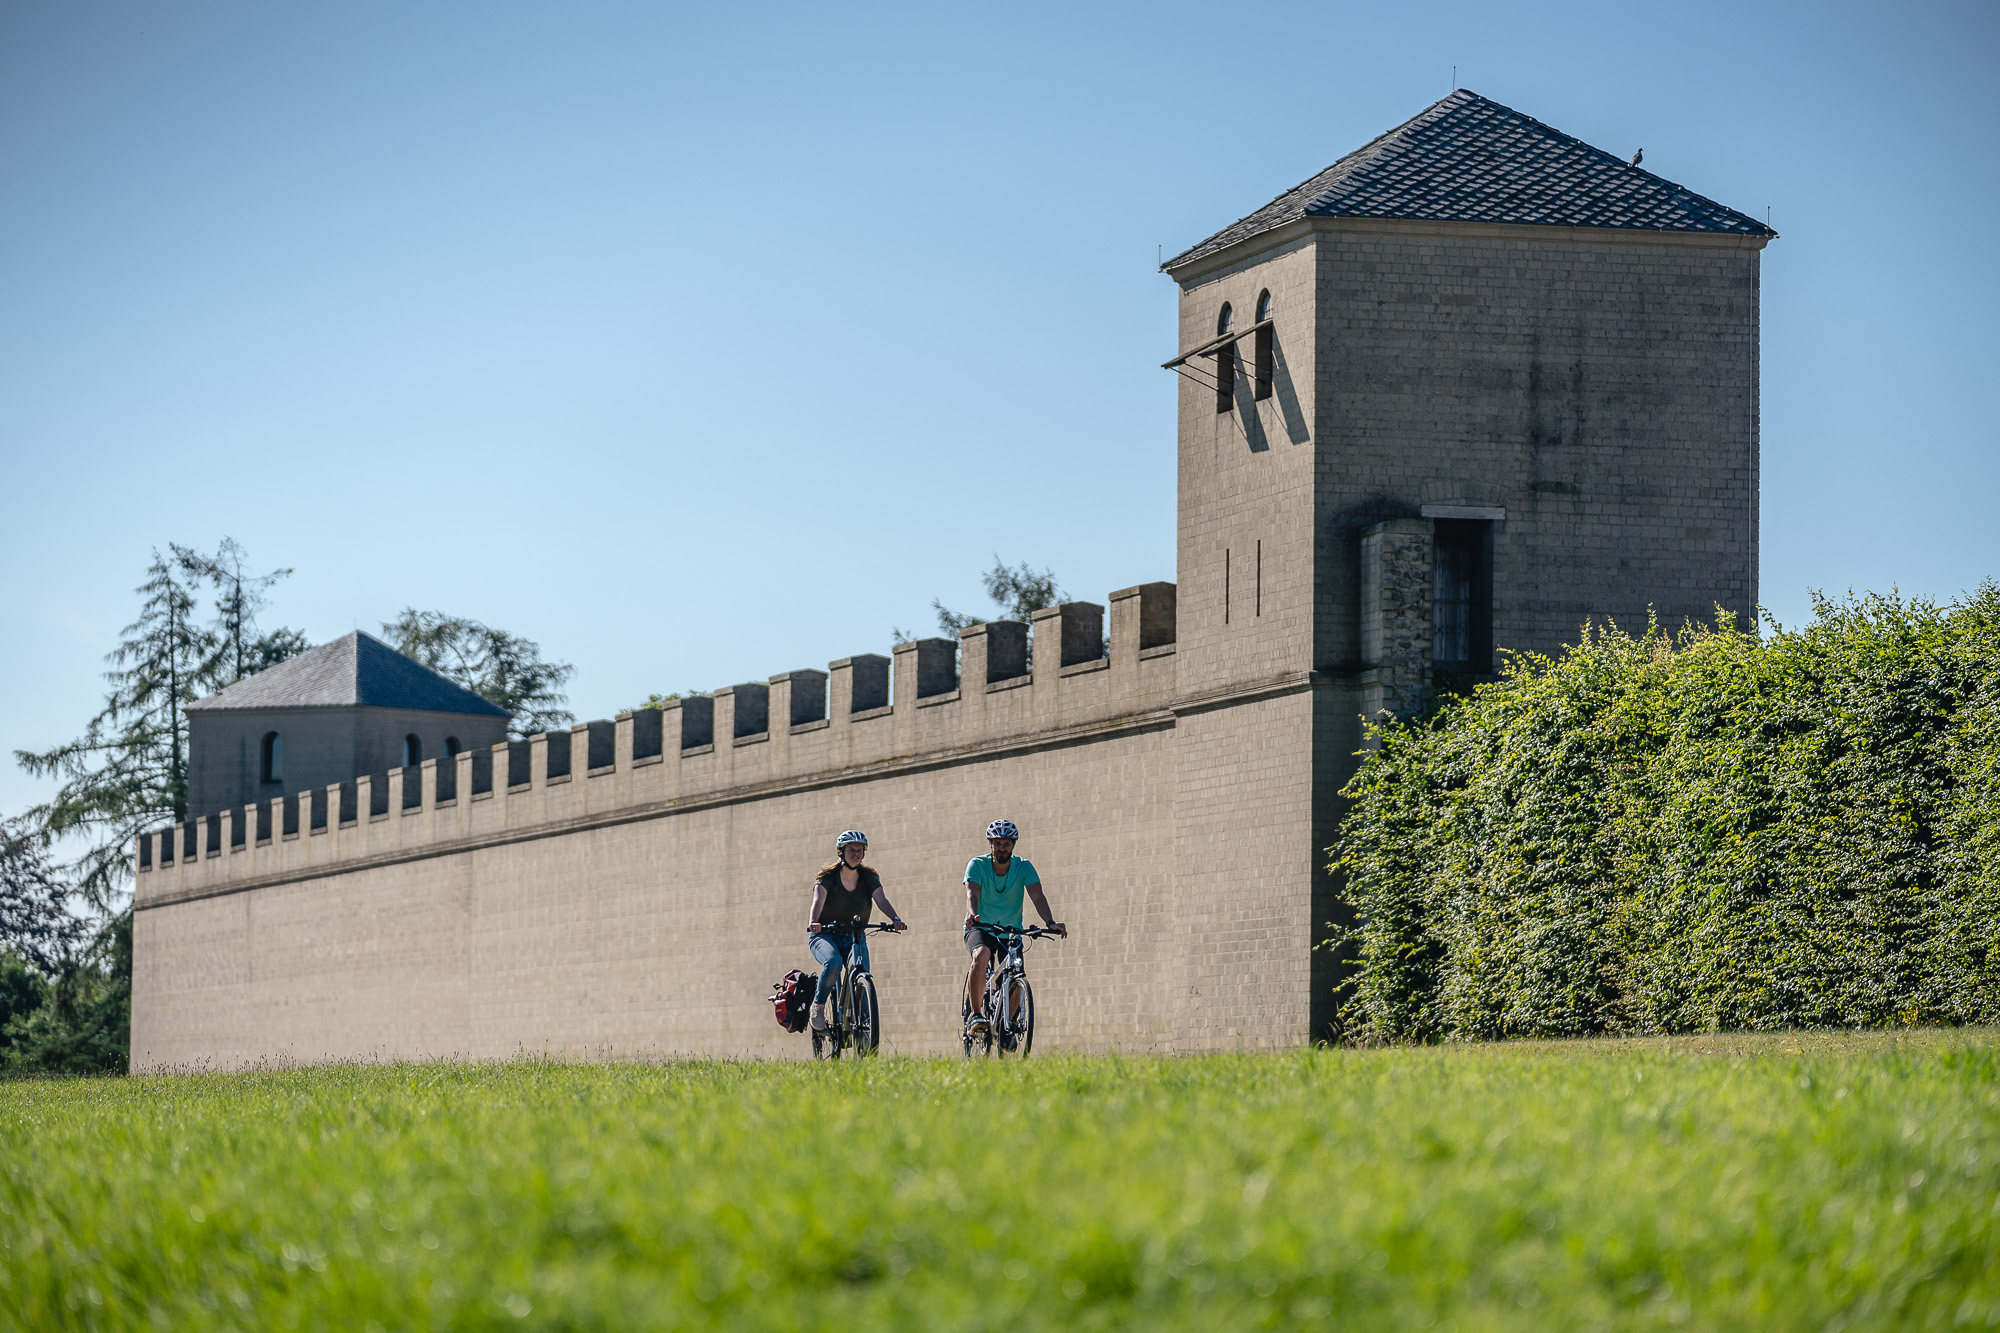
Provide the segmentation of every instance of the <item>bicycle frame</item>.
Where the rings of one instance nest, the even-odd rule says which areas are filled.
[[[983,1039],[985,1053],[991,1053],[997,1036],[1002,1054],[1015,1049],[1025,1057],[1032,1044],[1034,1023],[1032,989],[1028,983],[1025,968],[1025,952],[1028,940],[1064,937],[1043,927],[1017,927],[976,920],[972,928],[983,930],[1002,941],[1005,956],[996,958],[987,973],[981,1007],[988,1024],[987,1032]],[[1026,1013],[996,1013],[996,1008],[1006,1008],[1005,997],[1016,979],[1020,984],[1020,992]],[[969,1031],[962,1036],[967,1057],[972,1056],[975,1039]]]
[[[872,1053],[874,1047],[865,1041],[854,1000],[860,980],[867,979],[873,996],[872,971],[861,964],[859,950],[851,950],[829,997],[829,1026],[823,1031],[813,1030],[811,1034],[815,1056],[827,1058],[838,1058],[842,1050],[851,1047],[862,1053]],[[868,932],[891,933],[896,928],[891,924],[863,923],[824,923],[818,934],[829,936],[865,937]],[[879,1041],[879,1004],[878,1000],[873,1022]]]

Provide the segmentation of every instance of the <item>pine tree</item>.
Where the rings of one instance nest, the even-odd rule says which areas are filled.
[[[272,585],[293,571],[281,568],[259,576],[244,573],[247,551],[226,535],[213,555],[170,542],[167,557],[155,550],[146,582],[136,590],[144,599],[138,619],[121,631],[125,637],[109,657],[115,669],[105,674],[112,690],[80,739],[39,754],[17,751],[15,758],[32,775],[63,780],[55,797],[23,817],[47,840],[84,839],[91,845],[65,869],[92,910],[109,914],[130,872],[130,849],[138,832],[187,818],[187,703],[299,653],[308,646],[302,633],[287,627],[261,634],[256,621]],[[215,614],[207,626],[196,623],[197,595],[204,583],[215,590]]]
[[[296,655],[310,646],[301,632],[286,627],[260,635],[256,616],[268,603],[268,589],[294,571],[283,567],[262,575],[245,575],[246,550],[231,537],[224,536],[213,556],[179,544],[169,544],[174,557],[187,577],[209,583],[214,590],[216,612],[211,631],[214,641],[210,659],[203,663],[203,675],[219,689]]]
[[[156,549],[144,583],[134,590],[144,598],[138,618],[122,630],[123,639],[107,659],[114,667],[104,675],[111,688],[100,713],[89,722],[83,737],[41,753],[15,751],[15,758],[30,775],[62,780],[53,799],[28,811],[25,818],[48,839],[87,839],[90,845],[66,869],[76,889],[94,911],[109,916],[130,872],[130,852],[137,833],[167,822],[187,820],[186,706],[213,684],[212,664],[218,653],[216,633],[195,623],[195,594],[178,561],[162,557]]]
[[[71,892],[48,860],[48,837],[26,820],[0,820],[0,970],[5,970],[7,958],[15,958],[46,974],[55,974],[70,948],[82,939],[87,925],[65,908]],[[8,1019],[6,996],[0,994],[0,1028]],[[0,980],[0,993],[9,987]]]

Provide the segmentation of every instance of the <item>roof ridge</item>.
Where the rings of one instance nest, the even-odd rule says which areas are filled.
[[[1381,133],[1360,148],[1345,155],[1306,182],[1328,175],[1350,162],[1354,165],[1329,184],[1303,211],[1310,213],[1320,203],[1332,196],[1340,186],[1360,170],[1363,164],[1362,159],[1380,156],[1394,140],[1406,140],[1413,130],[1427,127],[1443,116],[1448,103],[1452,104],[1452,109],[1475,102],[1491,102],[1468,89],[1454,89],[1453,93],[1438,101],[1404,122]]]
[[[1612,153],[1517,109],[1466,89],[1455,90],[1454,98],[1462,94],[1471,100],[1520,119],[1552,138],[1580,149],[1623,171],[1635,171],[1724,212],[1740,212],[1642,166],[1636,166]],[[1441,117],[1435,114],[1453,97],[1441,100],[1374,142],[1392,137],[1417,127],[1420,121],[1429,122]],[[1343,179],[1326,193],[1330,196],[1338,187]]]
[[[1270,208],[1274,204],[1293,195],[1347,163],[1363,156],[1376,146],[1408,127],[1418,116],[1382,132],[1366,143],[1344,155],[1328,166],[1320,168],[1293,186],[1281,192],[1270,202],[1241,216],[1215,234],[1220,235],[1247,221]],[[1202,246],[1198,245],[1160,264],[1160,271],[1164,271],[1183,257]],[[1419,117],[1430,113],[1452,98],[1447,97],[1419,113]]]
[[[230,684],[186,706],[198,710],[340,707],[391,708],[419,711],[507,715],[507,711],[468,687],[359,628]]]
[[[1768,225],[1507,105],[1462,87],[1159,266],[1166,272],[1296,221],[1315,216],[1578,227],[1775,237]]]

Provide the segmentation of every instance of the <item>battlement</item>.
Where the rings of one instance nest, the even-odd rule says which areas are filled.
[[[1105,606],[1077,601],[1035,613],[1031,623],[998,620],[966,629],[957,640],[928,638],[894,646],[893,655],[864,654],[691,698],[421,763],[200,817],[137,839],[135,905],[146,907],[406,860],[807,790],[1172,724],[1175,687],[1176,585],[1160,581],[1114,592]]]

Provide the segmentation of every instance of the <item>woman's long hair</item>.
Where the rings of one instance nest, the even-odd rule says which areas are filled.
[[[817,874],[816,879],[824,879],[831,873],[847,867],[842,859],[837,858],[823,866]],[[873,867],[868,865],[864,863],[854,868],[865,874],[875,874]]]

